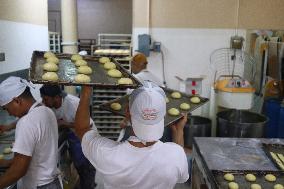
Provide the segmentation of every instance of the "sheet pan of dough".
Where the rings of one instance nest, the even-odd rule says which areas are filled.
[[[214,179],[215,184],[217,189],[228,189],[228,185],[229,181],[224,180],[224,176],[226,173],[230,173],[234,175],[234,182],[238,183],[240,189],[250,189],[251,184],[257,184],[261,185],[262,189],[272,189],[275,184],[280,184],[284,185],[284,172],[276,171],[253,171],[248,170],[240,171],[232,170],[234,171],[224,171],[212,170],[212,172]],[[273,174],[277,178],[275,182],[270,182],[265,180],[265,178],[264,178],[266,174]],[[245,179],[245,175],[250,173],[255,175],[256,177],[256,181],[254,182],[250,182]]]
[[[205,104],[205,103],[209,101],[209,99],[198,96],[200,99],[200,103],[196,104],[190,102],[190,98],[195,96],[185,94],[180,92],[182,97],[179,99],[174,99],[171,97],[171,93],[175,91],[177,91],[167,88],[163,88],[169,100],[167,104],[167,112],[171,107],[172,108],[177,108],[182,113],[189,113]],[[108,102],[100,105],[99,106],[100,109],[109,111],[122,116],[125,116],[125,112],[126,108],[128,105],[128,95],[126,95],[122,97]],[[166,113],[165,120],[165,126],[171,125],[177,121],[182,117],[181,114],[177,116],[172,116],[167,113],[169,112]],[[115,102],[120,103],[122,107],[120,111],[116,111],[110,108],[110,105]],[[181,103],[187,103],[191,106],[189,110],[181,110],[179,107]]]
[[[280,154],[282,154],[284,157],[284,145],[278,144],[267,144],[263,143],[262,145],[263,149],[267,156],[273,163],[278,169],[284,171],[284,169],[281,168],[274,159],[271,155],[270,152],[272,152],[276,155],[283,165],[284,165],[283,157],[282,160],[279,155]]]
[[[6,153],[8,154],[3,153],[5,148],[12,148],[12,142],[10,141],[0,141],[0,154],[4,155],[4,158],[2,159],[8,160],[12,159],[14,157],[14,153],[13,152],[11,153]],[[1,167],[0,165],[0,170],[5,169],[8,167]]]
[[[29,80],[35,83],[39,83],[44,84],[49,83],[65,85],[91,85],[95,87],[102,87],[131,88],[136,88],[142,84],[124,68],[114,59],[110,60],[115,63],[118,70],[122,72],[123,77],[130,78],[133,82],[133,84],[123,85],[118,84],[118,78],[113,78],[107,75],[107,70],[103,69],[103,64],[99,63],[98,61],[100,57],[88,56],[82,56],[85,61],[86,59],[88,66],[92,68],[93,73],[89,75],[91,79],[91,83],[79,83],[74,81],[74,79],[77,74],[77,69],[75,65],[71,60],[72,54],[55,54],[60,61],[58,65],[60,69],[56,72],[59,78],[59,80],[55,82],[48,81],[42,80],[42,76],[45,72],[43,69],[43,64],[46,62],[43,56],[45,52],[43,51],[34,51],[32,57],[29,72]]]

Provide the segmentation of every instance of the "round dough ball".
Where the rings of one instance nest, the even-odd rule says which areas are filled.
[[[171,97],[177,99],[181,98],[181,94],[178,92],[173,92],[171,95]]]
[[[230,189],[238,189],[239,188],[238,184],[234,182],[231,182],[228,184],[229,188]]]
[[[245,177],[247,181],[252,182],[256,181],[256,179],[255,175],[251,174],[246,174],[246,176]]]
[[[249,188],[254,189],[261,189],[262,188],[261,185],[257,184],[251,184],[251,187]]]
[[[49,57],[48,59],[47,57],[47,62],[51,62],[57,64],[59,63],[59,59],[56,57]]]
[[[47,72],[43,74],[42,77],[43,80],[52,81],[57,81],[59,79],[57,74],[54,72]]]
[[[112,69],[108,71],[107,74],[111,77],[113,77],[118,78],[122,76],[122,74],[119,70],[115,69]]]
[[[2,154],[0,154],[0,160],[3,159],[4,159],[4,155]]]
[[[104,68],[108,70],[113,69],[117,68],[116,67],[116,65],[112,62],[107,62],[104,64]]]
[[[169,115],[176,116],[178,116],[180,114],[179,110],[175,108],[172,108],[168,110]]]
[[[101,57],[99,60],[100,63],[104,64],[111,61],[110,60],[108,57]]]
[[[274,189],[284,189],[284,186],[280,184],[275,184],[273,188]]]
[[[187,103],[184,103],[180,104],[180,109],[185,110],[189,110],[190,109],[190,105]]]
[[[49,51],[44,53],[44,58],[55,57],[55,54],[52,52]]]
[[[90,77],[84,74],[79,74],[75,76],[75,82],[82,83],[89,83],[91,81]]]
[[[80,60],[76,60],[75,65],[79,67],[80,66],[86,66],[87,65],[87,61],[86,61],[82,59]]]
[[[114,110],[117,110],[115,111],[121,110],[122,107],[121,104],[117,103],[113,103],[109,106]]]
[[[272,182],[276,181],[276,177],[272,174],[267,174],[266,176],[265,174],[265,179],[270,182]]]
[[[234,181],[234,175],[230,173],[228,173],[224,175],[224,179],[228,181]]]
[[[83,59],[82,56],[78,54],[75,54],[71,56],[71,60],[74,62],[76,62],[78,60],[82,60]]]
[[[6,147],[5,149],[4,147],[3,153],[6,154],[12,153],[12,149],[10,147]]]
[[[166,97],[166,103],[169,103],[169,99],[170,98]]]
[[[200,98],[198,97],[192,97],[190,100],[191,102],[196,104],[199,103],[200,103]]]
[[[91,74],[92,73],[92,69],[88,66],[81,66],[77,69],[78,71],[78,73],[85,74]]]
[[[118,84],[127,84],[128,85],[133,84],[133,81],[129,78],[121,78],[118,80]]]
[[[47,71],[58,71],[58,67],[55,63],[51,62],[47,62],[49,63],[45,63],[43,66],[43,69]]]

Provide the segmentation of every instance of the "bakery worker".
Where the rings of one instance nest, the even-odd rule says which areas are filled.
[[[58,140],[58,128],[56,118],[52,110],[41,104],[34,99],[30,91],[33,86],[24,79],[12,76],[0,83],[0,106],[7,111],[11,115],[19,118],[16,124],[15,137],[15,142],[12,149],[14,153],[14,157],[7,170],[0,178],[0,188],[6,187],[18,181],[17,186],[18,189],[34,189],[38,188],[45,189],[62,189],[58,177],[57,162]]]
[[[159,140],[162,136],[164,128],[164,118],[166,111],[166,104],[164,91],[153,83],[146,83],[145,85],[135,90],[131,93],[129,101],[130,115],[133,131],[133,135],[126,141],[122,143],[100,136],[96,128],[90,129],[89,124],[89,104],[92,93],[92,88],[88,86],[84,86],[82,90],[81,97],[75,120],[75,131],[77,135],[82,141],[82,148],[85,155],[93,165],[103,176],[104,188],[113,189],[123,188],[124,189],[148,189],[152,188],[159,189],[173,189],[176,183],[183,183],[189,179],[186,155],[182,147],[172,142],[164,143]],[[186,117],[173,126],[178,130],[182,130],[186,121]],[[183,135],[178,135],[176,140],[183,141]]]
[[[79,98],[75,96],[68,94],[61,90],[60,85],[43,85],[40,89],[40,91],[43,103],[54,111],[58,122],[58,126],[61,128],[68,128],[73,129],[74,125],[75,116],[79,102]],[[76,136],[74,132],[71,129],[68,133],[68,140],[69,150],[72,160],[80,178],[80,185],[82,189],[93,189],[95,186],[95,169],[85,157],[82,152],[80,140]],[[89,117],[91,125],[94,125],[93,121]]]

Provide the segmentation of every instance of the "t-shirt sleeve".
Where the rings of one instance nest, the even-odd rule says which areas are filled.
[[[182,183],[186,182],[189,178],[188,163],[186,155],[183,149],[181,147],[182,152],[181,150],[180,157],[180,164],[181,162],[179,170],[180,172],[179,176],[178,183]]]

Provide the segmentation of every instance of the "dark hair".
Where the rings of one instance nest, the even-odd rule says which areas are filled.
[[[41,96],[47,96],[51,97],[60,96],[64,96],[62,91],[59,85],[43,85],[40,89]]]
[[[32,95],[29,87],[26,87],[26,88],[22,94],[18,96],[25,99],[32,98],[34,97]]]

